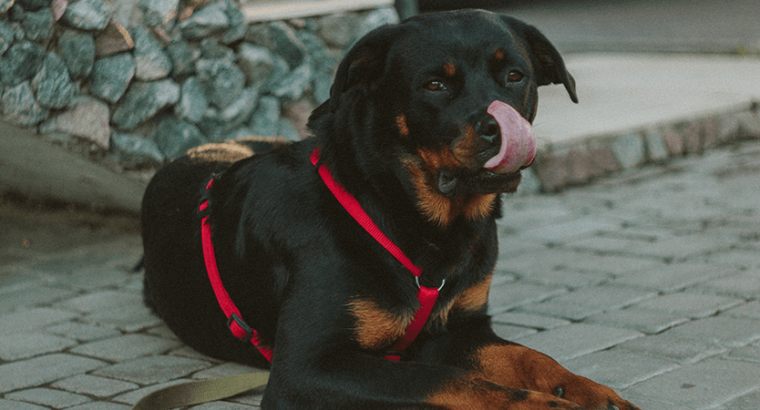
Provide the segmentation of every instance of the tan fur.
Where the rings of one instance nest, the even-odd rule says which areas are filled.
[[[376,350],[390,347],[394,342],[404,335],[406,329],[413,318],[414,312],[399,315],[389,311],[381,309],[375,301],[364,299],[356,299],[349,303],[349,309],[354,317],[356,317],[356,324],[354,329],[356,340],[363,349]]]
[[[396,124],[399,130],[400,135],[404,137],[408,137],[409,135],[409,131],[405,115],[403,114],[399,114],[396,118]]]

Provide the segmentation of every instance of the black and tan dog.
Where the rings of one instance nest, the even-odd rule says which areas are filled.
[[[246,322],[257,331],[262,343],[274,349],[270,380],[261,406],[265,409],[621,409],[636,409],[608,388],[568,372],[548,356],[495,336],[486,312],[488,290],[498,251],[495,219],[501,217],[501,193],[515,191],[520,180],[519,169],[532,161],[530,149],[504,149],[505,144],[530,142],[524,131],[506,129],[506,114],[493,114],[494,104],[531,122],[536,114],[538,85],[563,84],[575,102],[575,85],[556,49],[534,28],[514,19],[482,11],[461,11],[417,16],[398,25],[379,28],[355,44],[339,67],[329,101],[314,111],[308,124],[316,137],[292,144],[248,140],[210,145],[193,150],[160,170],[148,187],[142,206],[146,301],[184,342],[209,356],[265,367],[270,365],[251,344],[242,343],[232,335],[209,283],[202,249],[198,206],[204,196],[210,198],[209,219],[218,266],[224,286]],[[335,181],[356,199],[375,224],[422,272],[419,281],[353,219],[327,187],[309,158],[318,147],[321,164],[331,171]],[[418,307],[418,286],[436,288],[446,280],[422,332],[395,362],[384,356],[403,335]],[[213,174],[214,186],[206,193],[206,185]]]

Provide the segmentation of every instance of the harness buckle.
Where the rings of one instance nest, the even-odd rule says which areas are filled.
[[[444,287],[444,286],[446,282],[446,279],[442,279],[441,285],[436,289],[439,291]],[[418,288],[421,288],[419,276],[415,276],[415,281]]]
[[[233,321],[243,330],[247,333],[242,337],[234,336],[242,341],[247,343],[251,341],[254,335],[254,330],[241,318],[235,313],[232,313],[228,319],[227,325],[231,332],[235,335],[235,333],[232,329],[232,325]]]

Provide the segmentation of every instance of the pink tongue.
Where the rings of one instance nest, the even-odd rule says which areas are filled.
[[[500,101],[494,101],[489,107],[487,111],[496,121],[500,128],[501,144],[498,154],[487,161],[484,167],[495,173],[505,174],[515,172],[523,167],[531,164],[536,154],[536,138],[530,123],[517,112],[514,108]]]

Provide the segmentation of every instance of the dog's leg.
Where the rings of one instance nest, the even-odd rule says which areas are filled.
[[[526,347],[503,340],[494,334],[489,325],[487,319],[483,319],[476,324],[451,329],[446,335],[431,341],[426,345],[421,355],[424,361],[437,362],[468,369],[471,376],[486,379],[503,386],[541,392],[565,399],[578,404],[588,410],[604,409],[609,410],[637,410],[635,406],[619,397],[612,389],[570,372],[546,355]]]

